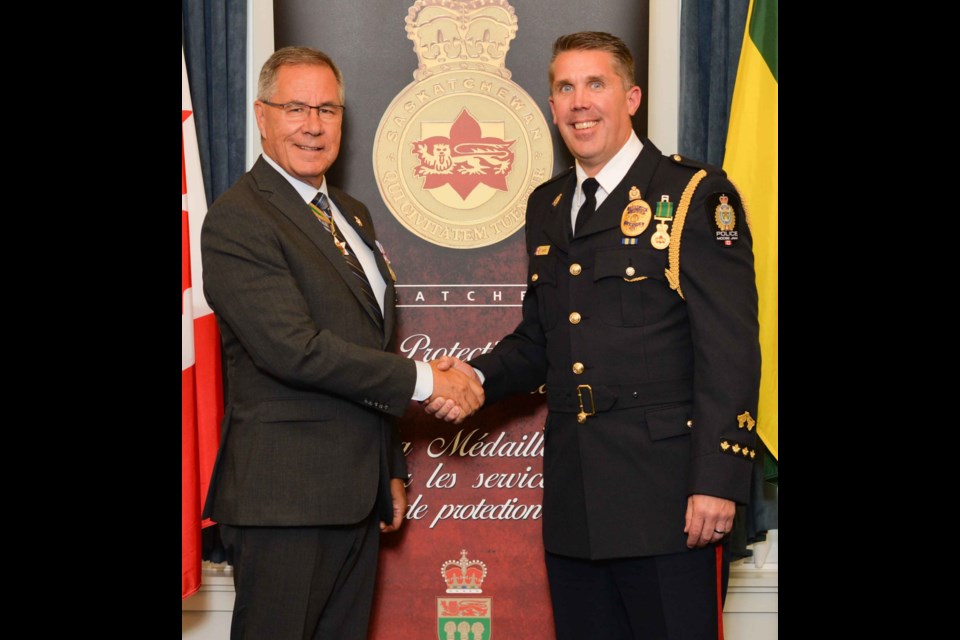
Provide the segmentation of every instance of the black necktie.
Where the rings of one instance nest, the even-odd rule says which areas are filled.
[[[380,326],[383,327],[383,316],[364,269],[348,244],[336,226],[327,196],[319,191],[311,203],[313,212],[323,226],[331,235],[335,244],[344,258],[351,271],[356,278],[362,293],[363,300],[368,309],[377,320]]]
[[[587,178],[582,184],[581,188],[586,198],[578,211],[574,236],[578,236],[587,221],[595,211],[596,205],[596,192],[599,187],[598,181],[594,178]]]

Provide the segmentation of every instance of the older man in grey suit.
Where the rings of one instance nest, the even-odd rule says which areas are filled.
[[[338,155],[344,106],[343,78],[331,58],[307,47],[277,50],[261,70],[255,111],[264,153],[251,170],[210,208],[201,234],[205,293],[218,318],[227,366],[227,400],[221,444],[204,514],[222,524],[222,537],[235,572],[236,594],[232,633],[233,638],[366,638],[378,552],[378,531],[396,531],[404,517],[406,469],[398,437],[384,415],[402,415],[410,399],[425,400],[435,394],[455,399],[464,417],[483,404],[483,388],[456,371],[444,372],[387,352],[395,320],[393,271],[375,235],[373,221],[365,205],[326,183],[325,174]]]

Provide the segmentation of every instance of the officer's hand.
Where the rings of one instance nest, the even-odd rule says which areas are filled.
[[[684,533],[688,533],[687,548],[703,547],[711,543],[717,542],[731,531],[735,511],[735,502],[730,500],[706,495],[697,494],[689,496],[686,513]]]

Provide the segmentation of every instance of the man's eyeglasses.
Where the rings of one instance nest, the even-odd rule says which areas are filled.
[[[342,117],[346,105],[326,104],[315,106],[297,102],[292,102],[281,104],[271,102],[264,100],[260,100],[261,103],[277,108],[282,109],[287,120],[293,122],[301,122],[308,119],[311,110],[316,109],[320,120],[324,122],[338,122]]]

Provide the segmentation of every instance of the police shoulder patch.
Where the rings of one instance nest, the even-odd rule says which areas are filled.
[[[740,231],[737,226],[744,222],[742,205],[738,195],[734,190],[711,193],[705,200],[705,212],[707,216],[708,225],[714,229],[716,241],[722,246],[731,247],[738,243]]]

